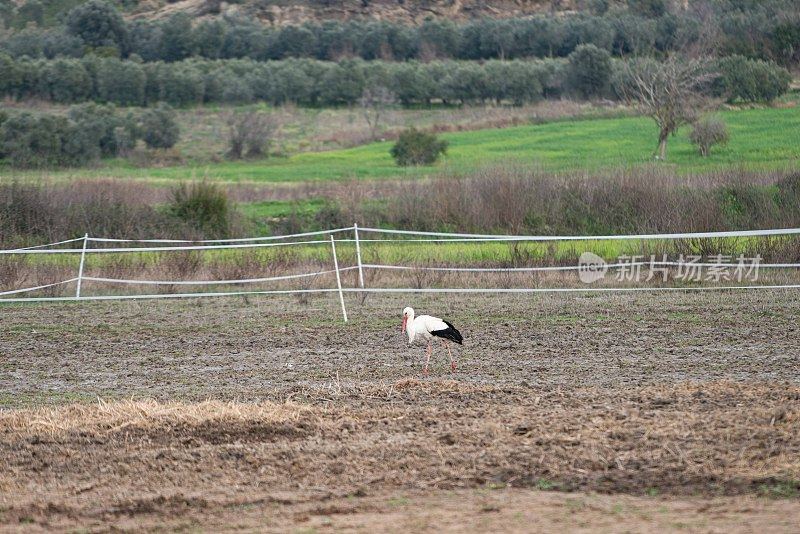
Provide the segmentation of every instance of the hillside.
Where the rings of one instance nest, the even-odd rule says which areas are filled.
[[[443,17],[453,20],[465,20],[484,17],[497,17],[508,18],[546,12],[565,12],[577,9],[580,0],[505,0],[490,2],[478,0],[440,0],[418,1],[390,0],[327,0],[317,1],[301,0],[297,1],[279,0],[245,0],[241,2],[231,3],[218,0],[184,0],[172,3],[161,0],[141,1],[131,12],[133,17],[160,19],[178,12],[185,12],[195,17],[232,16],[244,16],[258,19],[265,23],[277,26],[329,20],[367,19],[409,23],[419,23],[429,17]]]

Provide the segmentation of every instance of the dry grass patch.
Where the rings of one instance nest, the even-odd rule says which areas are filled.
[[[294,401],[246,403],[210,401],[193,403],[126,400],[7,411],[0,414],[0,526],[29,520],[44,526],[70,522],[101,525],[120,521],[152,523],[178,517],[199,521],[240,508],[306,503],[305,515],[336,514],[355,505],[337,505],[335,500],[394,492],[515,488],[570,491],[594,491],[607,494],[720,496],[745,495],[796,499],[800,490],[800,387],[776,383],[739,383],[727,381],[669,384],[614,390],[595,388],[547,391],[528,387],[480,386],[449,380],[406,380],[368,385],[336,383],[286,392]]]
[[[252,403],[224,402],[212,400],[196,403],[174,402],[159,402],[151,399],[141,400],[104,401],[98,398],[97,404],[73,404],[57,407],[48,407],[0,412],[0,433],[10,433],[59,435],[72,432],[102,432],[111,433],[126,429],[144,429],[167,426],[213,424],[217,425],[250,423],[255,422],[276,424],[297,423],[308,418],[312,412],[310,407],[292,403],[281,403],[267,402],[256,404]]]

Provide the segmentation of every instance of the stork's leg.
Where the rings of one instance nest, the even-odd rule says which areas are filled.
[[[456,363],[454,359],[453,358],[450,347],[450,344],[445,342],[446,348],[447,346],[448,353],[450,360],[451,372],[455,372],[456,368]]]
[[[425,375],[428,375],[428,370],[429,364],[432,354],[432,345],[430,340],[428,340],[427,355],[426,363],[425,364],[424,371],[423,371]]]
[[[450,362],[451,372],[454,372],[456,367],[455,366],[455,362],[452,355],[450,348],[450,344],[445,340],[443,339],[441,340],[442,346],[446,348],[449,356]]]

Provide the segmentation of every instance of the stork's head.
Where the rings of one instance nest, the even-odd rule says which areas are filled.
[[[412,319],[413,322],[414,314],[414,310],[410,307],[406,307],[403,311],[402,328],[401,332],[405,332],[407,327],[407,322]]]

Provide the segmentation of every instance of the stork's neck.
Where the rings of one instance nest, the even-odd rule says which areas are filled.
[[[409,343],[413,342],[415,335],[415,328],[414,321],[415,317],[413,312],[407,316],[406,328],[406,332],[408,336]]]

